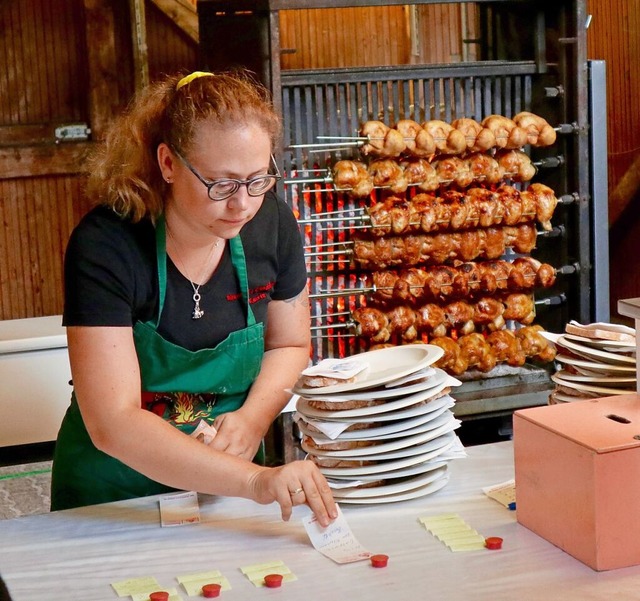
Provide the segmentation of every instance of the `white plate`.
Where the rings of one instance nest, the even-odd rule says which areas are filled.
[[[581,391],[609,396],[618,395],[629,394],[636,391],[634,390],[627,390],[619,388],[613,388],[601,387],[593,385],[584,384],[572,381],[565,380],[553,373],[550,378],[556,383],[562,386]]]
[[[591,400],[587,397],[578,397],[565,394],[558,391],[553,391],[551,394],[557,402],[562,403],[580,401]],[[591,398],[596,398],[595,396]]]
[[[620,364],[630,364],[635,365],[636,361],[635,357],[630,357],[619,354],[607,352],[577,344],[568,340],[563,336],[558,340],[557,345],[564,347],[582,356],[598,360],[602,362]]]
[[[388,382],[396,380],[429,366],[442,357],[444,351],[439,346],[424,344],[411,344],[409,345],[383,348],[358,354],[357,359],[368,362],[368,368],[364,374],[356,376],[356,381],[348,383],[324,387],[314,388],[294,387],[293,392],[300,395],[309,394],[332,394],[354,390],[358,390],[380,386]]]
[[[392,461],[383,462],[373,465],[360,466],[337,468],[327,468],[319,467],[320,472],[324,475],[331,477],[336,476],[357,478],[362,475],[383,474],[429,461],[441,455],[454,445],[455,441],[455,437],[441,447],[428,452],[423,455],[418,455]]]
[[[376,497],[385,495],[402,493],[419,488],[444,476],[447,470],[447,465],[440,468],[396,483],[366,488],[343,488],[332,491],[334,498],[339,501],[344,498],[363,498]]]
[[[305,397],[300,397],[297,402],[296,407],[297,411],[303,415],[311,418],[330,419],[341,421],[345,418],[367,416],[374,415],[408,407],[424,401],[441,392],[451,383],[448,377],[444,382],[437,386],[400,399],[382,404],[341,411],[328,411],[313,408],[309,406],[308,401]]]
[[[617,365],[599,363],[565,355],[560,353],[556,356],[555,360],[562,363],[589,370],[595,372],[605,374],[636,374],[636,366]]]
[[[580,382],[593,385],[601,384],[616,387],[626,387],[635,389],[636,382],[636,378],[631,376],[623,377],[600,375],[593,376],[593,375],[576,374],[563,370],[556,371],[557,376],[565,380],[575,382]]]
[[[438,429],[442,431],[434,438],[423,443],[393,450],[389,450],[383,453],[351,457],[343,459],[364,460],[373,460],[381,462],[385,462],[412,456],[421,455],[426,452],[437,449],[440,446],[455,440],[456,436],[454,430],[459,427],[459,423],[453,423]]]
[[[416,417],[408,419],[395,421],[381,426],[349,431],[344,431],[334,439],[329,438],[308,428],[306,423],[302,420],[298,421],[298,425],[303,434],[310,436],[317,442],[322,442],[329,443],[342,440],[374,440],[384,438],[389,438],[408,435],[408,433],[419,428],[424,427],[425,430],[434,427],[433,422],[446,411],[450,408],[445,404],[437,410],[421,414]]]
[[[317,448],[306,445],[303,441],[300,445],[304,451],[312,455],[320,455],[324,457],[335,457],[334,453],[340,453],[346,451],[361,451],[368,450],[367,454],[373,454],[377,455],[389,451],[394,451],[410,445],[417,445],[432,439],[428,434],[436,430],[442,430],[438,435],[443,434],[448,431],[444,426],[450,426],[452,431],[460,426],[460,421],[456,419],[451,411],[447,411],[431,421],[406,431],[396,432],[375,438],[367,438],[359,437],[355,439],[347,439],[354,442],[357,441],[370,441],[376,443],[372,445],[359,447],[355,449],[345,449],[342,451],[337,451],[323,450],[322,447]],[[416,440],[407,444],[392,444],[399,443],[404,440],[413,440],[420,437],[424,440]],[[327,444],[346,440],[342,438],[337,438],[334,440],[326,440]],[[382,449],[387,445],[390,447]]]
[[[397,469],[389,472],[385,472],[384,479],[392,479],[413,476],[429,472],[448,465],[448,461],[429,460],[410,467]],[[379,480],[381,476],[378,472],[374,474],[360,475],[355,477],[340,475],[335,475],[330,477],[331,480],[368,481],[372,481]]]
[[[343,450],[325,450],[321,448],[311,447],[302,442],[301,446],[302,450],[311,455],[327,458],[385,459],[384,454],[412,447],[421,446],[425,443],[432,443],[436,439],[444,434],[451,432],[458,427],[460,422],[451,415],[442,416],[446,419],[435,428],[412,436],[407,436],[378,444]],[[405,455],[420,454],[414,450]],[[420,452],[427,452],[432,448],[425,448]]]
[[[443,370],[434,367],[434,374],[422,381],[413,384],[391,388],[387,388],[366,390],[362,392],[349,392],[348,394],[322,395],[307,394],[303,395],[305,399],[312,400],[338,401],[343,400],[376,400],[409,395],[431,388],[433,388],[444,382],[449,375]]]
[[[370,416],[343,417],[339,416],[326,418],[328,417],[323,416],[321,421],[344,423],[366,423],[395,421],[426,414],[440,409],[446,405],[449,409],[455,405],[455,400],[448,394],[446,394],[423,404],[415,405],[401,409]],[[306,417],[300,414],[303,419]],[[310,420],[316,419],[309,417]]]
[[[374,497],[364,498],[343,498],[339,499],[339,504],[374,504],[398,502],[422,497],[436,492],[444,487],[449,482],[449,474],[446,473],[436,480],[418,488],[407,492],[401,493],[391,494]]]
[[[569,341],[606,351],[615,352],[636,352],[636,346],[629,342],[605,340],[606,339],[593,339],[572,334],[564,334],[563,337]]]

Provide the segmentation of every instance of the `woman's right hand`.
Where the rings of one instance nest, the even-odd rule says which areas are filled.
[[[255,474],[250,483],[252,497],[257,503],[268,504],[274,501],[280,504],[283,521],[288,521],[291,515],[293,506],[305,504],[312,510],[321,526],[326,527],[338,516],[337,507],[328,483],[315,464],[309,461],[296,461],[279,467],[271,468],[264,468]]]

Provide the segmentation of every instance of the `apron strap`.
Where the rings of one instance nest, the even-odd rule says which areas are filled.
[[[245,255],[240,235],[230,239],[231,258],[240,282],[241,291],[247,307],[247,325],[251,326],[255,324],[256,320],[249,301],[250,297],[249,295],[248,276]]]

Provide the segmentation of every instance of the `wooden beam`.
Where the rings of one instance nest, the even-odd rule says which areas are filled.
[[[150,0],[188,36],[195,42],[199,43],[199,32],[197,11],[195,6],[187,0]]]
[[[640,156],[639,154],[619,181],[609,198],[609,220],[610,226],[614,225],[633,200],[637,198],[640,193]]]
[[[129,0],[132,29],[133,55],[135,86],[136,90],[140,90],[148,85],[149,81],[148,49],[147,43],[146,22],[145,4],[144,0]]]
[[[89,103],[90,125],[94,140],[102,140],[107,127],[114,116],[119,113],[124,103],[119,97],[118,72],[115,31],[115,19],[111,0],[84,0],[85,12],[88,61],[89,84],[90,88],[88,92]]]
[[[0,147],[0,179],[25,178],[52,175],[84,174],[85,160],[93,148],[95,143],[91,142],[74,142],[68,143],[12,147]]]

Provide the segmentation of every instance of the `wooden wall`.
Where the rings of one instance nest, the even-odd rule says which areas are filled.
[[[638,191],[640,187],[640,0],[589,0],[588,6],[592,19],[588,34],[588,50],[590,58],[605,60],[607,73],[608,143],[609,210],[610,236],[610,298],[612,315],[617,315],[617,300],[622,299],[640,297],[640,195]]]
[[[124,107],[134,90],[130,0],[1,0],[0,5],[0,320],[56,314],[62,311],[62,256],[70,231],[90,205],[83,193],[83,157],[100,137],[112,116]],[[474,38],[470,5],[442,4],[414,8],[399,6],[370,8],[285,11],[281,13],[282,46],[292,50],[281,57],[284,69],[405,64],[413,62],[458,62],[463,55],[473,59],[473,46],[462,44],[462,38]],[[590,57],[607,60],[609,120],[609,186],[612,193],[631,171],[640,154],[639,129],[640,0],[588,0],[593,19],[588,35]],[[637,197],[614,203],[610,210],[613,222],[611,298],[614,311],[617,298],[640,296],[640,266],[628,258],[638,256]],[[146,24],[150,78],[181,68],[190,69],[197,67],[197,45],[150,1],[146,2]],[[54,132],[57,125],[86,122],[93,132],[89,141],[55,143]],[[178,0],[195,4],[196,0]]]
[[[285,51],[282,57],[282,69],[330,68],[427,63],[449,63],[472,57],[475,48],[462,43],[462,32],[468,37],[474,37],[473,9],[467,5],[438,4],[421,6],[390,6],[311,10],[280,11],[281,45]]]
[[[103,132],[112,115],[123,109],[133,92],[132,45],[128,0],[3,0],[0,4],[0,320],[59,314],[62,310],[62,266],[64,250],[71,230],[90,205],[83,192],[83,158]],[[150,2],[146,12],[148,30],[149,68],[151,77],[180,68],[192,69],[196,66],[197,48]],[[86,124],[93,130],[89,141],[55,143],[55,128],[62,124]]]

